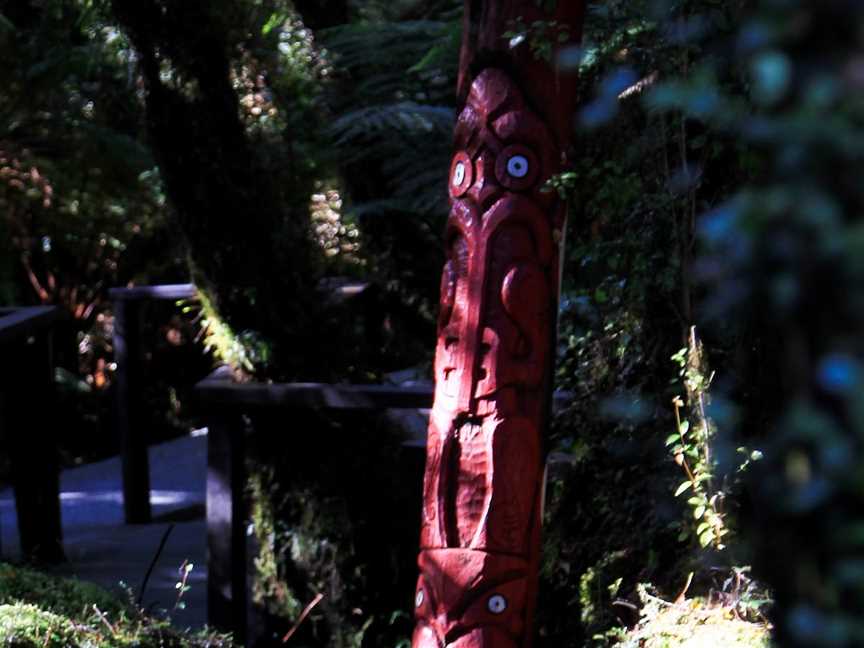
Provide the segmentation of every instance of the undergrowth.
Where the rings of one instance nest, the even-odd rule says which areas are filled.
[[[669,602],[650,594],[645,586],[639,586],[639,593],[642,605],[640,621],[634,629],[623,636],[615,648],[683,648],[687,647],[766,648],[770,645],[770,627],[763,621],[752,621],[739,615],[734,607],[712,603],[702,598]]]
[[[71,579],[56,578],[31,569],[0,563],[0,646],[19,648],[230,648],[234,646],[230,636],[205,629],[197,632],[182,631],[172,627],[168,618],[151,616],[95,585]]]

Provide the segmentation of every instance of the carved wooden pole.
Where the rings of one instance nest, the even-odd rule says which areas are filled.
[[[520,18],[525,25],[557,23],[546,31],[556,47],[579,40],[585,0],[558,0],[554,10],[542,11],[539,0],[465,0],[465,29],[458,92],[464,104],[455,129],[455,149],[449,181],[451,208],[445,236],[447,260],[443,273],[435,371],[435,399],[429,426],[413,648],[527,648],[531,643],[540,547],[540,524],[544,471],[543,436],[550,404],[559,281],[559,259],[565,223],[565,206],[554,193],[541,193],[542,184],[565,165],[575,98],[575,84],[551,62],[535,56],[528,41],[512,49],[503,35]]]

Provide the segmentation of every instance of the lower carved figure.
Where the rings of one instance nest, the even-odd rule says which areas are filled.
[[[422,551],[419,562],[421,570],[415,601],[418,622],[414,635],[413,648],[438,648],[445,646],[456,648],[514,648],[519,646],[525,623],[523,616],[525,606],[527,563],[524,559],[487,552],[457,549],[441,549]]]

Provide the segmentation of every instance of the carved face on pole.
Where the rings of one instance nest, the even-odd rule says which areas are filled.
[[[447,261],[442,275],[441,302],[435,365],[436,394],[428,433],[419,579],[415,597],[417,624],[413,648],[513,648],[526,646],[535,588],[543,466],[541,437],[551,363],[551,339],[558,280],[558,250],[564,211],[553,194],[540,192],[543,183],[560,167],[560,155],[546,125],[527,105],[520,90],[503,71],[489,67],[476,77],[456,127],[456,146],[449,177],[451,208],[446,235]]]

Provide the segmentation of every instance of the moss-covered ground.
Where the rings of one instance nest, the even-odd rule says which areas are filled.
[[[70,579],[56,578],[31,569],[0,563],[0,646],[7,648],[117,648],[125,647],[148,648],[232,648],[230,637],[206,630],[197,632],[182,631],[172,627],[168,618],[148,615],[127,602],[94,585]]]

